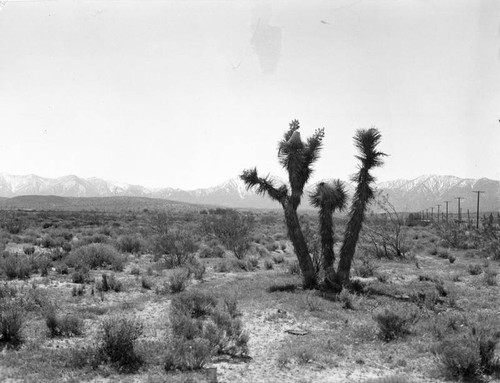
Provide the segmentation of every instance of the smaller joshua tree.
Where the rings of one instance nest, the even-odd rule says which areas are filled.
[[[333,247],[334,243],[332,214],[337,210],[341,210],[345,207],[347,197],[344,185],[338,180],[331,183],[319,183],[310,197],[311,203],[319,209],[320,229],[322,247],[323,269],[325,276],[324,287],[339,292],[349,281],[350,270],[368,204],[375,197],[372,185],[374,178],[369,171],[373,168],[382,165],[382,158],[385,154],[377,151],[376,148],[382,137],[376,128],[365,130],[357,130],[353,141],[361,154],[355,157],[361,161],[358,173],[352,178],[357,184],[341,249],[337,272],[334,268],[335,258]],[[281,164],[287,171],[291,190],[285,185],[276,186],[269,176],[259,177],[256,168],[245,170],[240,176],[248,188],[256,187],[257,193],[266,194],[281,204],[283,208],[289,237],[294,247],[303,277],[304,288],[314,288],[318,286],[318,278],[298,219],[297,210],[300,203],[304,188],[312,173],[312,164],[318,159],[324,135],[324,129],[319,129],[303,143],[298,130],[300,126],[298,120],[293,120],[278,147],[278,157]]]
[[[311,204],[320,210],[318,212],[320,224],[320,233],[322,248],[322,269],[326,272],[334,267],[335,257],[333,248],[334,244],[334,228],[332,215],[336,210],[341,211],[346,207],[347,195],[344,184],[340,180],[336,180],[331,183],[323,182],[318,183],[313,193],[309,196]]]

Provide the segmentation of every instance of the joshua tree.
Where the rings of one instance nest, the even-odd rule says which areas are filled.
[[[335,258],[333,247],[334,245],[333,219],[332,215],[336,210],[340,211],[344,209],[346,205],[347,195],[344,184],[339,180],[335,180],[332,184],[324,182],[318,183],[314,191],[310,196],[310,201],[313,206],[319,209],[320,232],[322,248],[322,268],[327,273],[334,266]]]
[[[279,202],[283,208],[289,237],[292,242],[304,280],[304,288],[315,288],[317,284],[317,279],[313,263],[308,251],[307,245],[299,223],[297,209],[301,201],[304,187],[312,173],[312,165],[318,158],[324,135],[324,129],[318,129],[304,144],[298,131],[300,127],[298,120],[293,120],[283,138],[279,143],[278,152],[278,159],[282,166],[287,170],[289,179],[290,189],[285,185],[276,186],[269,176],[265,177],[259,177],[256,168],[244,170],[240,177],[246,184],[248,188],[256,187],[257,193],[266,194],[271,198]]]
[[[382,165],[385,154],[376,150],[381,138],[380,132],[376,128],[371,128],[366,130],[358,130],[354,137],[355,146],[359,149],[360,153],[356,158],[361,161],[358,173],[353,176],[352,181],[357,183],[355,193],[353,198],[343,242],[340,252],[340,258],[336,273],[332,282],[335,289],[339,291],[349,282],[349,278],[351,266],[355,251],[356,246],[365,216],[366,211],[368,204],[374,197],[374,192],[372,185],[375,179],[370,173],[371,169]]]
[[[320,183],[310,197],[313,205],[319,208],[323,262],[326,278],[325,287],[339,291],[349,282],[350,269],[368,203],[375,196],[371,185],[374,179],[370,172],[372,168],[382,165],[382,157],[386,155],[376,150],[381,138],[379,131],[374,128],[366,130],[357,130],[354,139],[355,146],[360,150],[360,155],[355,156],[362,162],[358,172],[353,178],[357,185],[352,204],[341,250],[337,271],[334,270],[333,231],[332,213],[336,210],[341,210],[345,206],[346,196],[344,185],[338,180],[332,184]],[[304,288],[317,288],[317,276],[298,220],[297,209],[300,203],[304,187],[312,172],[312,165],[318,157],[324,135],[324,129],[316,130],[313,136],[309,137],[305,143],[301,141],[298,120],[293,120],[279,145],[278,156],[280,162],[288,173],[291,192],[285,184],[277,187],[269,177],[259,177],[256,168],[245,170],[240,177],[246,184],[248,188],[256,187],[257,193],[268,195],[282,205],[289,236],[294,247],[304,280]]]

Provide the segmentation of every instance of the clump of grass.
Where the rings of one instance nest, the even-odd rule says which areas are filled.
[[[77,286],[73,286],[72,291],[72,296],[74,297],[79,296],[83,296],[85,293],[85,286],[81,284]]]
[[[178,293],[184,291],[187,286],[188,282],[189,282],[190,274],[189,270],[184,268],[182,269],[178,269],[173,271],[169,278],[170,290],[173,293]]]
[[[55,309],[50,309],[45,314],[45,322],[48,329],[51,337],[69,337],[82,335],[83,331],[83,320],[73,315],[68,315],[61,317],[57,315]]]
[[[379,337],[383,340],[387,342],[410,335],[410,327],[418,321],[418,313],[414,311],[408,311],[385,309],[385,311],[374,316],[374,320],[376,321],[379,328]]]
[[[446,248],[439,248],[437,251],[438,258],[439,257],[445,259],[449,259],[450,254],[448,249]]]
[[[272,259],[275,264],[280,264],[284,262],[285,260],[283,256],[284,255],[278,254],[277,255],[273,255]]]
[[[375,274],[375,270],[378,268],[368,259],[363,259],[363,260],[360,265],[358,265],[355,269],[356,274],[360,277],[365,278],[371,277]]]
[[[146,289],[147,290],[151,290],[153,286],[153,283],[149,277],[143,276],[141,279],[141,284],[142,288]]]
[[[264,267],[266,270],[270,270],[274,269],[274,265],[272,261],[268,259],[267,258],[264,262]]]
[[[109,291],[120,292],[123,290],[123,286],[122,282],[117,279],[114,274],[109,275],[104,273],[101,278],[101,280],[96,281],[95,287],[98,292],[107,292]]]
[[[88,268],[84,267],[74,271],[71,276],[72,280],[73,283],[77,283],[82,284],[86,283],[90,281],[89,270]]]
[[[298,261],[294,261],[288,265],[288,272],[292,275],[300,275],[301,272],[300,267]]]
[[[273,292],[294,292],[297,288],[297,284],[293,283],[281,283],[275,282],[270,286],[268,287],[267,291],[272,293]]]
[[[483,270],[482,269],[481,265],[477,264],[469,264],[468,269],[469,274],[473,275],[477,275],[481,274]]]
[[[211,247],[207,246],[201,248],[198,254],[199,258],[223,258],[225,253],[224,247],[220,245],[216,245]]]
[[[353,296],[347,289],[343,289],[337,296],[337,300],[342,303],[342,307],[345,309],[349,309],[352,310],[355,308],[354,305],[354,301]]]
[[[489,286],[493,286],[497,285],[497,279],[498,271],[492,268],[493,267],[489,267],[485,269],[484,279],[484,283]]]

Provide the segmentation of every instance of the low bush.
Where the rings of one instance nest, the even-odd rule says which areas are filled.
[[[220,245],[216,245],[211,247],[207,246],[202,247],[198,255],[201,258],[223,258],[225,254],[225,252],[224,248]]]
[[[188,269],[182,269],[174,270],[170,276],[169,278],[170,290],[173,293],[178,293],[185,290],[189,281],[190,275],[190,273]]]
[[[279,254],[280,255],[274,255],[272,258],[274,263],[276,264],[280,264],[284,262],[284,258],[283,255]]]
[[[172,231],[166,234],[156,236],[153,241],[153,247],[154,259],[155,261],[164,260],[167,268],[171,268],[184,266],[191,261],[198,247],[191,234],[184,231],[179,230],[175,231]]]
[[[34,267],[32,260],[29,256],[24,255],[18,255],[13,253],[5,252],[0,259],[0,271],[9,279],[25,279],[29,278],[32,271]]]
[[[265,260],[264,265],[265,269],[267,270],[271,270],[275,267],[274,266],[273,262],[269,260]]]
[[[477,382],[489,381],[485,376],[500,372],[500,361],[495,356],[495,349],[500,339],[499,323],[495,316],[486,316],[482,314],[469,316],[465,314],[454,314],[446,316],[436,323],[434,327],[435,334],[440,343],[433,349],[438,355],[447,374],[454,379]]]
[[[450,255],[449,250],[445,248],[439,248],[437,252],[438,257],[445,259],[448,259]]]
[[[497,279],[498,271],[492,268],[493,267],[489,267],[485,269],[484,279],[484,283],[489,286],[493,286],[497,285]]]
[[[35,247],[33,246],[24,246],[23,249],[24,254],[29,255],[33,255],[35,252]]]
[[[114,274],[109,275],[107,274],[102,274],[101,280],[98,280],[95,285],[96,290],[99,292],[106,292],[111,291],[118,292],[122,291],[123,287],[123,286],[122,282],[117,279],[116,278]]]
[[[76,270],[72,273],[71,277],[73,283],[77,283],[81,284],[86,283],[90,281],[89,270],[87,267],[82,267],[78,270]]]
[[[165,370],[172,370],[176,369],[185,370],[201,369],[210,359],[214,354],[246,355],[248,351],[247,345],[248,337],[244,331],[241,321],[238,317],[237,303],[234,297],[226,297],[222,300],[217,299],[213,294],[194,290],[182,293],[172,300],[170,320],[171,320],[172,338],[168,348],[165,363]]]
[[[23,341],[21,334],[21,331],[25,320],[26,314],[19,302],[13,301],[0,302],[0,344],[5,344],[6,346],[13,347],[19,346]]]
[[[418,321],[418,313],[414,311],[405,311],[401,310],[397,311],[391,311],[390,309],[386,309],[383,313],[376,314],[373,319],[378,323],[379,331],[379,337],[386,342],[392,341],[410,334],[410,327]]]
[[[142,358],[136,353],[135,348],[137,339],[143,334],[143,326],[141,322],[133,318],[115,316],[104,320],[101,325],[97,351],[101,362],[109,362],[116,367],[119,372],[129,373],[137,371],[143,363]]]
[[[469,274],[473,275],[477,275],[481,274],[483,270],[482,269],[481,265],[477,264],[471,264],[468,266],[468,270]]]
[[[118,238],[117,243],[118,249],[123,252],[135,254],[140,253],[144,247],[144,243],[138,236],[134,235],[123,235]]]
[[[45,313],[45,323],[49,330],[50,337],[69,337],[82,335],[83,331],[83,320],[73,315],[66,315],[62,317],[57,315],[55,309],[49,310]]]
[[[95,269],[104,267],[108,267],[115,271],[123,271],[125,261],[125,257],[118,253],[116,249],[109,245],[93,243],[92,244],[86,245],[73,250],[68,257],[67,262],[69,266],[75,266],[78,268],[87,267],[90,269]]]
[[[153,286],[153,283],[149,277],[143,276],[141,279],[141,284],[142,288],[146,289],[147,290],[151,290]]]

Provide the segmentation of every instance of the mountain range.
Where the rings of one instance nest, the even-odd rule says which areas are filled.
[[[46,178],[31,174],[22,176],[0,173],[0,197],[10,198],[19,196],[32,195],[71,197],[137,197],[156,198],[189,203],[208,205],[216,205],[237,208],[278,208],[279,204],[246,189],[241,179],[234,178],[213,187],[193,190],[185,190],[174,188],[149,188],[138,185],[114,182],[98,178],[82,178],[74,175],[70,175],[57,178]],[[475,213],[476,207],[477,195],[472,192],[478,190],[484,191],[480,198],[480,211],[498,211],[500,207],[500,181],[485,178],[477,179],[466,179],[453,176],[426,175],[410,180],[402,179],[376,184],[377,188],[380,192],[388,195],[390,201],[398,211],[408,212],[425,210],[434,207],[434,212],[437,213],[437,204],[441,204],[441,212],[445,209],[445,201],[449,201],[449,212],[457,213],[457,202],[456,197],[462,197],[461,206],[464,214],[469,210]],[[354,189],[353,184],[348,184],[347,188],[351,196]],[[305,208],[310,207],[305,197],[302,204]]]

